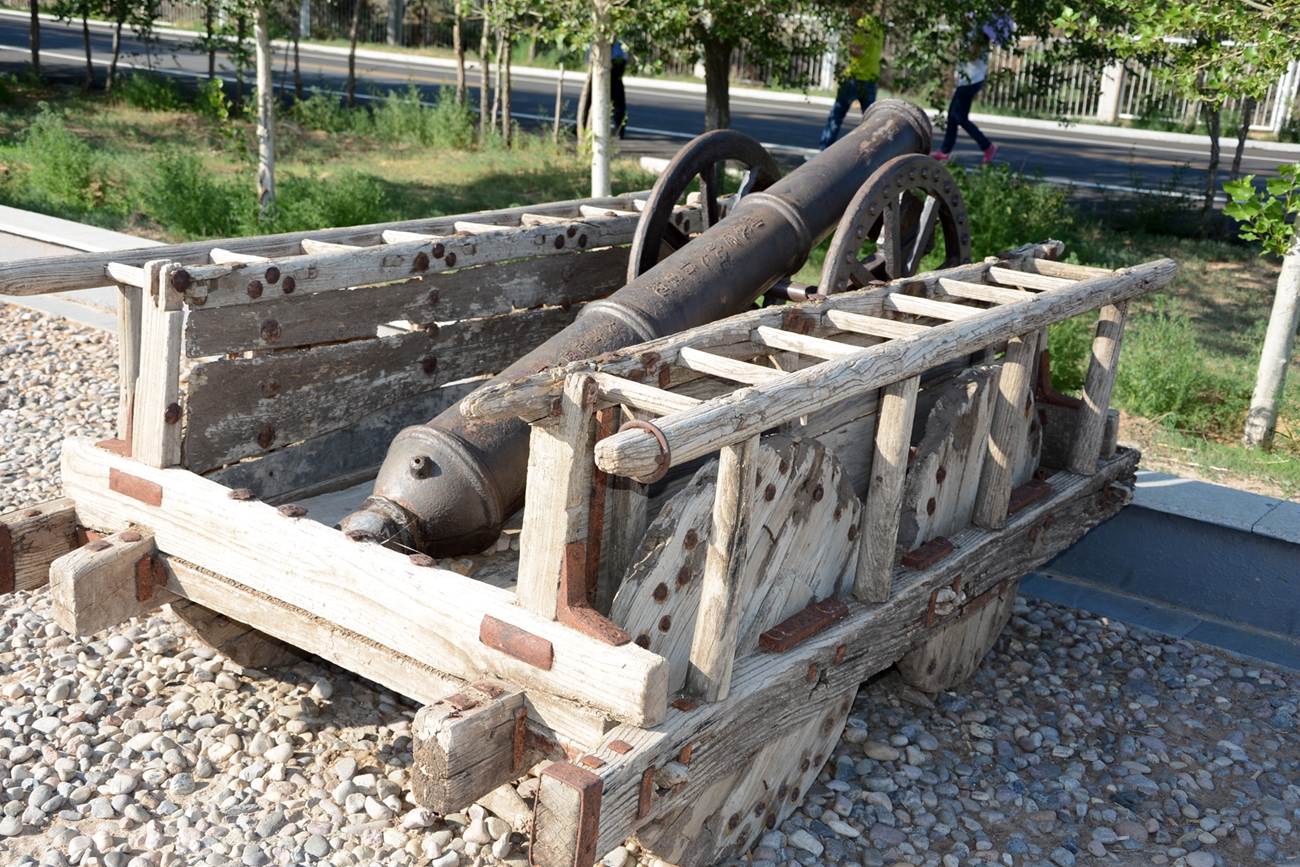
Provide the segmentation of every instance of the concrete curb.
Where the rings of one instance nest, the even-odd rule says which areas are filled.
[[[1048,132],[1068,132],[1071,136],[1086,135],[1128,141],[1191,145],[1205,145],[1206,136],[1096,124],[1022,118],[992,114],[972,113],[975,123]],[[830,109],[835,100],[831,97],[732,86],[729,93],[733,99],[786,103],[798,103]],[[389,62],[404,61],[411,66],[441,69],[455,69],[455,60],[410,55],[400,52],[358,48],[356,54],[359,58]],[[633,76],[624,78],[625,85],[664,92],[704,94],[707,88],[701,83],[663,80]],[[1246,148],[1282,154],[1300,162],[1300,145],[1249,139]],[[534,67],[512,67],[512,75],[554,81],[560,77],[557,70]],[[321,53],[347,57],[348,48],[301,41],[301,44]],[[196,32],[159,26],[154,32],[162,35],[191,38],[196,37]],[[0,9],[0,15],[28,19],[27,12]],[[1230,152],[1236,145],[1236,138],[1220,138],[1220,146]],[[111,29],[112,25],[106,22],[90,22],[91,27]],[[292,44],[283,40],[272,40],[277,49]],[[479,64],[467,61],[465,69],[478,71]],[[43,20],[58,22],[57,16],[41,14]],[[575,71],[567,71],[566,81],[579,74]],[[942,112],[927,110],[933,118]]]

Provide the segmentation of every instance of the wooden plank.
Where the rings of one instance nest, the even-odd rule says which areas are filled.
[[[1018,290],[942,278],[938,282],[943,295],[951,297],[982,301],[998,304],[1016,303],[1033,297],[1032,293]]]
[[[835,359],[859,351],[862,347],[820,338],[807,336],[766,326],[761,326],[753,330],[751,337],[755,343],[777,349],[786,350],[820,359]]]
[[[267,257],[248,253],[242,253],[217,247],[210,250],[209,259],[212,264],[242,263],[244,264],[267,261]]]
[[[990,277],[998,282],[1026,289],[1032,289],[1041,291],[1050,290],[1073,285],[1078,279],[1031,273],[1015,269],[1011,269],[994,266],[989,269]]]
[[[115,262],[109,262],[105,268],[105,274],[109,279],[118,284],[142,289],[146,284],[146,276],[143,268],[123,264]]]
[[[367,414],[436,389],[442,384],[501,370],[571,322],[578,310],[552,307],[454,323],[431,334],[422,331],[381,338],[235,359],[222,359],[197,366],[191,374],[186,404],[185,463],[191,471],[202,472],[349,426]]]
[[[301,242],[302,253],[312,255],[326,253],[342,252],[361,249],[363,248],[358,245],[341,244],[305,238]]]
[[[1074,280],[1088,279],[1093,277],[1104,276],[1114,272],[1110,269],[1059,262],[1051,259],[1030,259],[1017,264],[1016,270]]]
[[[596,386],[590,377],[575,373],[566,384],[559,421],[552,425],[533,425],[531,433],[523,523],[520,540],[520,558],[515,600],[520,607],[550,620],[556,616],[561,574],[567,544],[586,539],[588,510],[594,466],[590,456],[594,433],[592,421],[596,399]]]
[[[417,803],[441,815],[459,812],[499,786],[510,782],[525,773],[524,750],[516,757],[515,744],[516,727],[526,734],[524,695],[519,690],[494,684],[485,684],[481,687],[467,686],[423,707],[417,712],[412,728],[413,753],[411,789]]]
[[[405,427],[426,422],[444,411],[473,390],[481,381],[476,380],[438,388],[368,413],[347,426],[271,452],[255,460],[246,460],[212,472],[206,477],[229,488],[248,488],[262,500],[277,504],[342,489],[375,477],[393,439]]]
[[[60,557],[50,566],[50,589],[54,620],[66,631],[75,636],[88,636],[154,610],[177,598],[164,586],[154,586],[165,582],[165,573],[160,567],[155,578],[151,555],[154,550],[153,535],[147,530],[130,530],[110,535]]]
[[[175,262],[155,261],[145,265],[148,286],[142,310],[140,365],[133,411],[131,450],[134,458],[152,467],[174,466],[180,462],[182,433],[179,382],[182,331],[184,314],[178,307],[179,296],[167,286],[170,276],[179,267]]]
[[[1122,345],[1123,332],[1127,315],[1128,301],[1119,301],[1101,308],[1082,397],[1083,404],[1077,411],[1076,427],[1066,467],[1071,472],[1088,475],[1096,471],[1097,461],[1104,433]]]
[[[909,447],[920,377],[913,376],[882,389],[877,420],[871,480],[860,520],[859,533],[862,537],[856,571],[854,593],[862,602],[885,603],[890,596]]]
[[[826,320],[838,328],[853,332],[891,339],[910,336],[927,331],[929,326],[886,319],[838,310],[827,310],[825,316]]]
[[[458,220],[455,224],[455,230],[459,233],[479,234],[510,230],[520,228],[520,223],[508,224],[483,223],[463,220]]]
[[[557,696],[583,696],[584,702],[619,719],[653,726],[663,719],[667,702],[667,665],[633,644],[615,648],[510,604],[514,594],[448,571],[416,565],[403,555],[372,543],[354,543],[337,531],[307,519],[287,518],[265,503],[231,501],[226,488],[180,469],[153,469],[94,447],[88,440],[73,438],[64,441],[62,461],[63,479],[83,524],[115,530],[134,522],[151,527],[159,550],[202,565],[221,575],[238,575],[245,587],[273,597],[451,675],[475,682],[492,677]],[[553,667],[545,671],[485,647],[479,642],[480,623],[490,614],[555,646]],[[136,473],[164,489],[164,507],[152,507],[109,491],[110,469]]]
[[[978,314],[982,311],[978,308],[907,295],[895,292],[882,298],[884,309],[913,315],[952,321],[964,319]]]
[[[144,247],[133,250],[62,255],[0,263],[0,295],[31,295],[61,292],[104,286],[105,267],[112,262],[142,267],[146,262],[163,258],[189,264],[206,262],[210,250],[214,247],[272,257],[297,256],[301,251],[301,242],[305,237],[342,244],[368,246],[382,244],[381,233],[387,229],[415,231],[433,235],[453,233],[455,219],[473,219],[484,222],[516,221],[524,211],[558,215],[577,215],[582,205],[626,210],[630,205],[629,197],[602,197],[558,202],[452,216],[250,237],[192,242],[178,245]]]
[[[698,350],[691,347],[683,347],[678,354],[678,364],[690,370],[741,383],[754,384],[769,382],[783,378],[786,374],[772,368],[757,365]]]
[[[657,416],[693,407],[703,402],[695,398],[603,373],[594,373],[590,375],[598,387],[600,400],[613,401]]]
[[[998,385],[998,392],[973,517],[974,523],[994,530],[1005,526],[1007,507],[1022,453],[1026,449],[1033,404],[1029,389],[1033,368],[1038,352],[1038,334],[1034,332],[1009,340]]]
[[[755,436],[743,442],[723,449],[720,453],[715,497],[712,511],[713,521],[708,547],[687,677],[687,690],[709,702],[723,701],[728,694],[740,630],[741,607],[746,601],[745,573],[751,506],[754,491],[753,478],[760,437]]]
[[[621,210],[610,208],[605,208],[588,205],[580,205],[580,212],[583,217],[635,216],[639,216],[640,210]]]
[[[1064,320],[1082,312],[1160,289],[1172,279],[1178,264],[1165,258],[1042,295],[1011,308],[976,309],[966,320],[939,325],[922,334],[881,343],[836,361],[829,361],[711,401],[696,408],[664,417],[656,423],[667,438],[675,463],[687,461],[870,389],[886,385],[1015,336]],[[596,443],[596,463],[604,471],[618,475],[643,475],[653,471],[660,448],[653,435],[632,429]]]
[[[264,295],[268,300],[259,304],[190,310],[185,331],[185,352],[192,357],[374,337],[380,324],[406,319],[418,326],[499,315],[544,306],[568,306],[604,296],[623,285],[627,266],[628,248],[616,247],[582,253],[576,256],[533,259],[461,269],[451,273],[414,278],[396,283],[305,295]],[[263,325],[274,320],[276,337],[271,343],[264,338]]]
[[[973,528],[958,535],[955,555],[923,572],[898,571],[894,604],[872,607],[849,601],[850,615],[784,654],[756,653],[737,659],[728,701],[670,710],[665,723],[650,730],[623,725],[611,730],[594,754],[607,763],[593,772],[604,782],[598,851],[607,851],[686,806],[694,806],[711,786],[731,775],[756,744],[768,743],[813,721],[810,705],[820,696],[850,690],[891,663],[928,634],[923,617],[934,590],[951,585],[958,574],[968,577],[963,589],[971,598],[1007,579],[1026,574],[1072,544],[1083,532],[1115,514],[1127,497],[1119,497],[1102,506],[1099,491],[1118,480],[1131,481],[1137,453],[1124,451],[1092,478],[1074,476],[1048,499],[1014,518],[1002,532]],[[690,779],[679,788],[645,800],[646,809],[640,813],[642,773],[676,759],[685,746],[692,745]],[[819,718],[832,731],[852,709],[848,702]],[[571,863],[541,860],[551,853],[534,848],[533,857],[537,864]],[[956,618],[956,613],[937,617],[933,626],[940,628]],[[818,665],[817,681],[810,685],[806,674],[812,665]],[[784,783],[789,798],[792,783],[786,780],[770,780],[778,788]],[[577,818],[571,814],[552,818],[571,823]],[[713,822],[727,823],[727,817],[714,814]],[[1043,527],[1045,515],[1055,516],[1050,526]],[[621,752],[608,747],[618,741]],[[752,805],[740,815],[752,815]]]
[[[142,289],[135,286],[119,285],[117,301],[118,336],[119,400],[117,427],[117,436],[129,446],[132,438],[132,412],[137,381],[140,369],[142,316],[143,312]]]
[[[50,563],[78,547],[77,524],[72,501],[65,497],[42,502],[0,514],[0,593],[32,590],[48,583]]]

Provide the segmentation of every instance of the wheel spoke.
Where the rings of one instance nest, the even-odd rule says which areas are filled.
[[[934,230],[938,217],[938,198],[932,195],[927,195],[921,217],[920,224],[915,244],[907,260],[905,273],[901,276],[912,276],[916,274],[923,258],[926,254],[932,242]]]
[[[672,251],[676,251],[685,245],[690,240],[688,235],[675,225],[670,224],[665,227],[662,239],[662,243]]]
[[[868,263],[875,259],[877,255],[873,254],[868,260],[859,262],[856,257],[852,257],[846,264],[848,269],[850,279],[855,282],[860,287],[864,287],[870,284],[875,278],[870,269],[867,267]]]
[[[699,176],[703,209],[702,215],[705,229],[713,226],[718,222],[719,216],[718,194],[720,185],[719,179],[725,168],[725,163],[718,163],[704,170]]]

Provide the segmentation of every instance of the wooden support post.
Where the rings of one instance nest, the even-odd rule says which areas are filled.
[[[1083,394],[1083,405],[1078,410],[1075,434],[1066,468],[1071,472],[1083,475],[1095,474],[1122,345],[1122,336],[1127,314],[1128,301],[1120,301],[1115,304],[1102,307]]]
[[[150,531],[129,530],[107,536],[61,557],[50,566],[51,594],[55,621],[71,635],[85,636],[115,626],[131,618],[151,611],[179,597],[165,588],[166,574],[160,562],[154,560],[154,537]]]
[[[140,369],[142,298],[143,289],[119,283],[117,305],[119,356],[119,401],[117,435],[129,448],[132,437],[132,414],[137,380]]]
[[[61,498],[0,514],[0,594],[34,589],[48,583],[50,563],[78,547],[77,526],[72,499]]]
[[[1038,332],[1009,340],[1000,375],[998,394],[989,435],[989,445],[983,464],[973,518],[976,525],[999,530],[1006,525],[1007,508],[1021,451],[1025,447],[1032,401],[1029,395],[1029,385],[1038,348]]]
[[[412,791],[417,803],[442,815],[461,811],[494,789],[526,773],[526,713],[523,692],[487,683],[474,687],[467,687],[421,708],[414,721]]]
[[[167,467],[179,464],[181,451],[181,408],[179,402],[179,368],[182,349],[183,295],[171,286],[171,275],[181,268],[177,263],[154,261],[145,265],[147,287],[141,316],[139,376],[137,381],[132,430],[132,457],[152,467]]]
[[[550,425],[537,424],[532,427],[528,468],[529,485],[526,492],[516,599],[517,604],[543,617],[554,619],[557,611],[561,575],[567,544],[584,539],[594,464],[592,459],[593,419],[597,390],[595,382],[585,374],[574,374],[567,377],[561,403],[558,423]]]
[[[610,484],[607,492],[606,513],[607,534],[603,546],[601,574],[597,590],[596,609],[603,614],[608,614],[615,595],[644,538],[648,522],[646,486],[628,477],[609,476]],[[627,421],[642,418],[648,418],[648,414],[626,408],[622,408],[622,420]]]
[[[754,436],[735,445],[723,448],[720,454],[711,530],[687,677],[688,690],[710,702],[723,700],[728,696],[745,593],[744,582],[749,520],[759,436]]]
[[[866,503],[861,513],[859,532],[861,537],[854,594],[863,602],[883,603],[889,600],[912,427],[915,413],[920,377],[914,376],[889,385],[882,389],[875,441],[875,452]]]

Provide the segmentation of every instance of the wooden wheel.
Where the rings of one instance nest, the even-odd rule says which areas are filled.
[[[737,658],[757,649],[760,634],[813,602],[833,596],[842,597],[851,590],[857,547],[857,523],[860,506],[845,468],[820,442],[809,437],[764,437],[759,449],[745,573],[745,594],[736,653]],[[640,551],[614,599],[609,618],[629,633],[637,643],[665,657],[670,663],[669,691],[680,691],[685,685],[707,551],[710,543],[717,464],[715,460],[699,470],[688,485],[669,500],[646,533]]]
[[[934,247],[936,225],[942,226],[945,252],[944,268],[971,262],[970,228],[962,197],[950,172],[940,163],[923,155],[905,155],[888,161],[867,180],[844,213],[828,250],[819,285],[823,295],[861,288],[874,280],[888,280],[915,275],[924,256]],[[860,251],[867,240],[876,241],[876,251],[863,259]]]
[[[769,152],[751,137],[733,130],[715,130],[695,138],[678,152],[654,185],[637,226],[630,251],[627,279],[629,283],[659,263],[665,246],[670,253],[686,244],[692,229],[689,222],[681,226],[681,214],[677,215],[677,224],[673,222],[674,209],[692,181],[698,176],[703,202],[704,230],[720,220],[719,195],[719,167],[729,161],[739,162],[747,168],[741,183],[740,196],[766,188],[780,179],[780,172]]]

